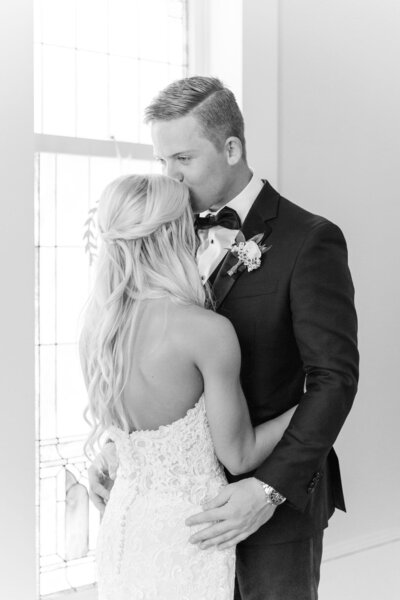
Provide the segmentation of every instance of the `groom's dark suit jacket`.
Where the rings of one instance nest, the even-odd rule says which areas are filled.
[[[300,404],[289,427],[272,454],[252,475],[271,485],[288,499],[277,509],[272,519],[241,544],[266,544],[302,539],[325,527],[336,506],[345,511],[338,460],[332,446],[351,408],[356,391],[358,376],[357,321],[354,306],[354,290],[348,267],[346,243],[339,228],[325,219],[307,212],[280,195],[266,182],[241,228],[247,240],[262,231],[265,244],[272,247],[263,257],[261,267],[251,272],[244,271],[231,277],[226,272],[238,261],[231,254],[227,255],[210,279],[217,306],[217,311],[231,320],[239,338],[242,354],[242,384],[254,426],[273,417],[295,405]]]

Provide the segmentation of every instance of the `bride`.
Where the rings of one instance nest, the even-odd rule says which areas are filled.
[[[235,548],[204,550],[188,540],[202,526],[186,527],[185,520],[226,484],[223,465],[233,474],[245,473],[255,468],[271,453],[289,422],[294,409],[253,429],[240,383],[240,347],[233,327],[227,319],[206,308],[211,302],[207,290],[202,286],[195,261],[196,242],[188,190],[184,185],[161,175],[130,175],[118,178],[107,187],[99,202],[98,223],[102,241],[95,284],[86,313],[80,343],[82,366],[89,397],[88,413],[93,429],[86,445],[91,453],[108,438],[114,442],[118,460],[117,475],[102,520],[97,547],[98,587],[100,600],[232,600],[234,594]]]

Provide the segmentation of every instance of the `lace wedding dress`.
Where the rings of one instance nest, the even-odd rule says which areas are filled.
[[[203,395],[198,402],[183,418],[154,430],[136,431],[129,434],[115,427],[110,430],[110,438],[115,441],[119,464],[116,479],[102,520],[97,547],[98,587],[100,600],[233,600],[234,591],[235,548],[220,551],[213,549],[202,550],[188,542],[189,536],[206,525],[188,528],[185,524],[186,518],[201,511],[201,502],[216,496],[226,481],[222,468],[215,455],[206,415]]]

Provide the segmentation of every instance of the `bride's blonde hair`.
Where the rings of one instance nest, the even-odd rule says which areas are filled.
[[[89,403],[84,415],[92,427],[85,449],[87,454],[95,452],[95,445],[100,444],[104,433],[110,425],[116,425],[128,431],[128,419],[122,400],[122,394],[127,378],[127,365],[131,364],[130,350],[135,321],[140,303],[144,299],[168,296],[176,302],[205,306],[206,292],[201,283],[195,260],[196,240],[189,200],[189,192],[186,186],[162,175],[129,175],[120,177],[108,185],[100,198],[98,212],[98,226],[103,242],[100,246],[95,284],[86,310],[80,342],[80,348],[85,378],[88,386]],[[128,349],[128,356],[124,355],[124,348]]]

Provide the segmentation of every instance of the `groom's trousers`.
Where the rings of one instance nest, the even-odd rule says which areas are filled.
[[[236,561],[236,583],[234,600],[317,600],[322,550],[323,530],[310,538],[304,540],[266,545],[257,545],[239,544],[237,548]]]

